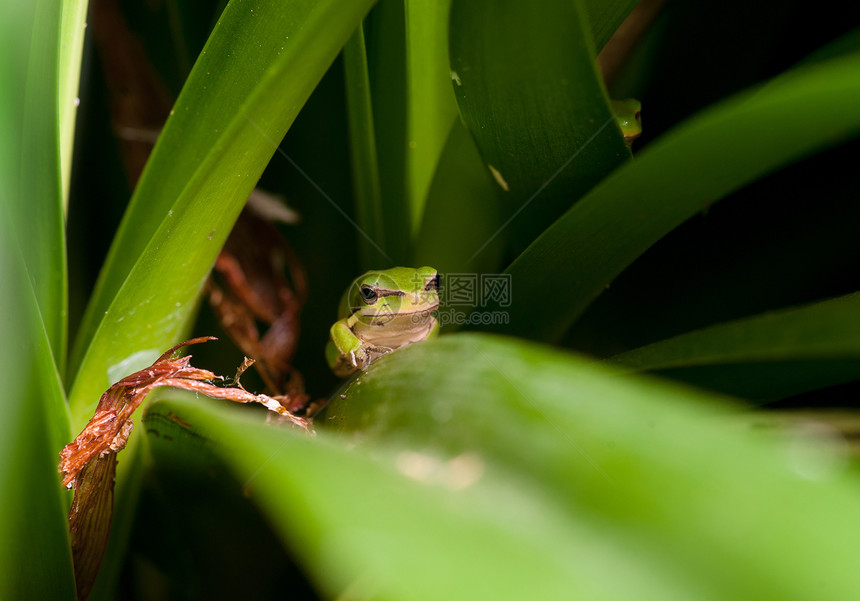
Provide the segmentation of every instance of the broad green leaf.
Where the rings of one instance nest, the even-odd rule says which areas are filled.
[[[395,264],[408,264],[412,262],[414,239],[418,234],[430,185],[457,109],[453,96],[447,58],[449,0],[438,2],[423,0],[383,0],[370,15],[367,26],[369,75],[372,97],[372,122],[375,132],[381,181],[381,196],[386,252]]]
[[[75,599],[75,590],[71,553],[65,514],[67,507],[57,473],[58,452],[70,437],[69,419],[62,386],[36,300],[21,253],[16,247],[12,222],[6,201],[8,173],[3,162],[0,166],[0,256],[0,313],[3,317],[0,330],[4,343],[0,349],[0,378],[3,388],[0,400],[0,485],[5,493],[0,513],[0,599]],[[0,144],[8,143],[8,138],[2,137]]]
[[[642,588],[635,598],[664,598],[658,585],[683,582],[699,590],[691,598],[742,599],[851,598],[859,589],[852,570],[854,541],[860,532],[860,519],[853,517],[858,484],[855,474],[844,471],[844,463],[810,440],[761,438],[754,430],[740,430],[730,417],[732,408],[711,396],[649,380],[621,378],[567,354],[512,340],[472,335],[450,335],[391,354],[337,392],[320,423],[352,434],[356,453],[380,445],[402,445],[416,452],[455,457],[470,453],[524,477],[517,485],[522,492],[540,489],[556,501],[572,523],[605,527],[605,547],[628,549],[648,562],[655,588]],[[615,571],[577,576],[613,580],[607,575],[627,572]]]
[[[707,380],[716,384],[719,389],[744,396],[786,396],[860,377],[860,330],[857,318],[860,313],[860,292],[798,308],[786,309],[718,325],[681,335],[618,355],[608,360],[608,364],[632,371],[670,371],[688,381],[697,382],[696,369],[684,376],[686,368],[727,365],[729,369],[713,370]],[[744,378],[729,376],[740,364]]]
[[[363,26],[359,26],[343,49],[346,93],[350,132],[351,158],[357,223],[360,231],[359,242],[363,268],[369,270],[375,265],[383,265],[385,260],[385,246],[383,212],[379,167],[377,160],[376,135],[374,129],[372,103]]]
[[[58,120],[58,64],[61,6],[55,2],[39,1],[22,6],[3,7],[4,33],[3,37],[5,50],[0,68],[0,83],[4,113],[3,138],[6,179],[2,192],[14,225],[8,233],[17,238],[55,360],[62,370],[65,359],[67,316],[66,304],[67,290],[64,226],[60,172],[60,134]]]
[[[327,597],[358,590],[361,598],[433,600],[444,599],[602,598],[609,599],[642,598],[641,591],[660,591],[662,599],[688,599],[697,596],[685,582],[660,581],[627,544],[607,545],[607,537],[625,537],[622,532],[611,533],[594,524],[572,521],[555,499],[530,483],[528,478],[493,463],[491,458],[468,454],[451,458],[410,445],[357,449],[321,432],[315,439],[268,427],[239,411],[216,410],[213,404],[184,401],[166,401],[150,404],[145,419],[154,458],[165,465],[212,462],[205,454],[216,454],[233,469],[246,494],[261,506],[293,554]],[[606,574],[621,570],[625,578],[606,580]]]
[[[71,174],[72,158],[77,107],[79,103],[78,93],[88,4],[87,0],[68,0],[62,3],[62,12],[59,36],[59,59],[58,63],[59,83],[58,90],[60,164],[64,211],[67,207],[69,184]]]
[[[678,336],[612,357],[607,363],[632,371],[639,371],[724,363],[768,361],[780,360],[841,358],[860,355],[860,329],[855,328],[860,310],[860,292],[798,308],[785,309],[710,327]]]
[[[500,225],[498,201],[494,188],[495,184],[488,173],[472,138],[460,121],[454,121],[429,193],[423,222],[416,244],[415,265],[432,265],[442,274],[473,273],[491,272],[498,268],[502,248],[499,239],[494,240],[483,252],[469,260],[471,253],[493,235]]]
[[[59,451],[70,435],[68,413],[57,366],[65,352],[65,260],[58,160],[56,64],[57,48],[52,42],[59,27],[60,9],[56,2],[13,2],[0,8],[0,35],[5,49],[0,55],[0,283],[0,383],[0,486],[4,492],[0,513],[0,599],[75,599],[75,588],[65,515],[66,508],[56,469]]]
[[[588,18],[587,22],[591,27],[591,33],[596,51],[599,53],[624,20],[638,3],[638,0],[582,0],[582,6]]]
[[[427,197],[441,154],[457,112],[457,106],[452,90],[448,56],[448,29],[451,0],[406,0],[404,4],[406,41],[406,108],[407,112],[406,133],[406,167],[407,197],[410,203],[411,230],[413,239],[417,234],[422,222]]]
[[[453,3],[451,13],[450,50],[451,70],[461,118],[473,136],[504,200],[504,229],[498,230],[515,236],[513,249],[521,250],[584,193],[630,156],[609,108],[603,86],[595,67],[595,49],[578,2],[553,0],[537,4],[512,1],[471,0]],[[472,253],[477,254],[484,249],[479,245]]]
[[[190,438],[187,431],[165,414],[148,412],[139,427],[148,455],[146,479],[135,520],[133,550],[125,574],[134,573],[142,561],[146,566],[143,582],[159,581],[163,598],[178,597],[217,600],[247,599],[273,601],[284,598],[309,600],[319,598],[276,533],[271,522],[242,491],[241,485],[211,451],[212,442]],[[127,576],[123,581],[121,591],[130,589]]]
[[[502,248],[502,238],[493,236],[501,225],[496,183],[487,169],[474,143],[461,123],[456,122],[451,129],[429,192],[421,228],[417,238],[414,264],[432,265],[444,273],[483,273],[498,270]],[[590,20],[597,48],[601,47],[635,3],[626,1],[587,3],[586,10],[594,14]],[[473,255],[474,251],[491,238],[495,238],[480,253]]]
[[[851,569],[860,520],[852,518],[858,482],[835,457],[806,439],[761,437],[753,430],[738,430],[730,407],[713,397],[651,381],[622,378],[567,354],[512,340],[475,335],[454,335],[410,347],[382,359],[335,395],[314,439],[266,426],[245,410],[224,411],[206,400],[162,401],[151,404],[144,419],[156,462],[189,464],[191,456],[212,453],[231,466],[245,493],[258,503],[324,594],[333,596],[348,588],[376,598],[421,599],[457,598],[746,599],[852,598],[859,590]],[[342,431],[348,439],[336,439],[326,426]]]
[[[77,373],[70,397],[74,425],[79,428],[90,416],[99,397],[112,381],[152,360],[179,338],[194,312],[195,303],[211,265],[247,197],[304,102],[371,5],[372,0],[348,3],[295,0],[288,5],[274,0],[229,3],[195,65],[143,173],[104,266],[76,341],[74,360]]]
[[[851,109],[860,91],[860,58],[852,56],[792,71],[759,88],[747,91],[700,113],[646,148],[636,159],[615,172],[566,213],[507,268],[512,277],[509,333],[544,340],[558,339],[617,275],[668,232],[727,194],[764,175],[812,153],[855,136],[860,130],[860,114]],[[542,296],[562,300],[549,311],[533,311],[534,290],[540,290]]]
[[[407,264],[410,252],[411,204],[406,198],[406,128],[407,120],[405,75],[406,70],[405,9],[401,0],[385,0],[377,4],[365,22],[367,54],[375,136],[379,169],[385,249],[393,264]]]

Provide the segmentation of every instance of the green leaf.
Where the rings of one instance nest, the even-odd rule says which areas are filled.
[[[431,265],[443,274],[491,272],[498,268],[502,248],[500,239],[496,239],[479,254],[470,260],[470,254],[492,236],[500,225],[498,201],[492,182],[473,140],[461,122],[454,121],[429,193],[423,222],[416,244],[416,265]]]
[[[860,57],[847,57],[791,71],[764,86],[742,93],[688,120],[645,149],[636,159],[615,172],[560,218],[506,269],[512,278],[510,316],[505,332],[542,340],[558,339],[615,277],[664,235],[717,200],[762,176],[814,152],[853,137],[860,131],[860,113],[851,109],[860,90]],[[534,311],[532,305],[534,289],[551,298],[564,299],[549,311]],[[492,303],[487,310],[500,309]]]
[[[673,375],[696,383],[702,374],[708,374],[707,382],[716,384],[717,389],[747,397],[784,396],[855,379],[860,371],[860,332],[854,326],[860,313],[860,292],[798,308],[786,309],[718,325],[681,335],[618,355],[605,362],[633,372],[674,370]],[[707,370],[685,370],[697,366],[727,366],[731,369]],[[741,364],[743,378],[728,375]],[[775,371],[780,366],[782,374],[778,376]]]
[[[378,3],[370,14],[365,24],[367,55],[378,163],[380,172],[381,195],[385,250],[395,264],[407,264],[410,251],[411,203],[406,200],[406,125],[407,121],[406,102],[406,65],[405,12],[404,3],[397,0],[387,0]]]
[[[451,0],[405,0],[406,56],[406,167],[407,197],[410,204],[411,227],[412,237],[416,236],[422,222],[425,204],[434,174],[453,122],[457,115],[457,106],[452,89],[448,55],[448,29]]]
[[[67,208],[77,107],[79,103],[78,94],[88,4],[87,0],[68,0],[62,3],[62,13],[59,37],[59,67],[58,102],[59,110],[60,164],[64,211]]]
[[[595,50],[577,2],[554,0],[537,4],[512,1],[473,0],[452,5],[450,41],[451,66],[461,118],[477,142],[478,147],[503,196],[510,233],[515,236],[514,249],[521,250],[584,193],[630,156],[607,102],[606,95],[595,67]],[[478,255],[483,246],[473,250]]]
[[[653,580],[633,595],[637,598],[665,598],[665,587],[684,583],[694,590],[687,598],[779,599],[842,598],[856,596],[858,587],[851,571],[853,542],[860,533],[860,521],[848,518],[856,496],[856,475],[843,470],[844,463],[810,440],[762,438],[753,430],[740,430],[728,416],[732,409],[712,396],[650,380],[621,378],[567,354],[508,339],[456,334],[413,346],[385,357],[340,390],[319,422],[352,434],[355,451],[399,444],[421,453],[439,452],[450,457],[472,454],[504,466],[518,490],[554,498],[570,523],[599,529],[607,550],[625,549],[647,562]],[[594,578],[608,583],[607,574],[627,573],[626,568],[607,572],[578,574],[578,582]]]
[[[588,18],[586,22],[590,23],[593,42],[597,52],[602,49],[624,20],[638,3],[638,0],[582,0],[582,6]]]
[[[418,0],[382,0],[371,14],[367,24],[369,77],[372,95],[372,123],[375,132],[381,181],[381,196],[385,251],[396,264],[411,264],[415,238],[421,225],[427,196],[441,153],[457,111],[452,91],[448,63],[448,14],[451,0],[438,1]]]
[[[194,313],[195,303],[213,261],[247,197],[304,102],[373,2],[366,0],[344,4],[333,1],[294,0],[288,7],[275,0],[229,3],[195,65],[143,173],[111,249],[81,327],[74,357],[77,373],[70,397],[74,425],[79,428],[89,418],[101,393],[117,378],[152,360],[179,338]]]
[[[0,386],[0,486],[4,492],[0,512],[0,599],[75,599],[75,589],[65,512],[67,507],[57,472],[58,452],[70,437],[68,413],[57,365],[63,360],[65,343],[65,258],[60,188],[57,118],[57,46],[49,42],[56,39],[60,20],[60,5],[49,2],[6,3],[0,11],[0,37],[4,42],[4,52],[0,56],[0,283]]]
[[[185,464],[193,454],[214,453],[233,469],[244,491],[262,507],[278,532],[326,595],[334,596],[347,587],[364,597],[410,599],[519,599],[523,598],[680,599],[702,598],[763,599],[853,598],[858,590],[851,568],[860,521],[845,519],[855,505],[856,476],[840,469],[838,460],[805,440],[764,438],[725,419],[732,409],[711,396],[646,380],[622,378],[572,356],[523,342],[477,335],[451,335],[385,356],[334,396],[315,439],[265,426],[247,411],[225,411],[205,400],[163,401],[150,405],[144,420],[157,462]],[[347,438],[335,438],[332,427]]]
[[[363,268],[369,270],[375,265],[383,265],[386,260],[382,198],[372,106],[365,40],[363,26],[359,26],[343,49],[347,106],[349,119],[352,171],[354,189],[356,218],[360,235],[359,240]]]
[[[453,459],[409,446],[386,446],[358,450],[322,433],[314,439],[267,427],[240,411],[220,411],[211,404],[186,401],[161,401],[148,406],[145,422],[156,461],[168,466],[194,458],[205,466],[207,453],[217,455],[232,468],[243,489],[266,513],[279,534],[325,595],[333,597],[347,590],[363,598],[432,600],[448,598],[493,599],[627,598],[643,590],[655,578],[635,565],[636,556],[623,545],[612,547],[601,541],[603,532],[586,524],[571,524],[554,499],[531,487],[527,479],[469,453]],[[667,600],[690,598],[690,591],[677,595],[669,582],[661,588]],[[603,575],[620,568],[626,578],[608,582]]]
[[[427,199],[423,221],[416,241],[415,264],[432,265],[444,273],[479,273],[497,271],[502,250],[501,237],[493,237],[501,224],[497,186],[471,138],[461,122],[455,122],[442,153]],[[624,0],[613,2],[587,2],[586,10],[591,14],[596,47],[602,47],[635,3]],[[472,254],[490,238],[494,238],[479,254]]]
[[[75,588],[67,523],[65,517],[67,505],[57,472],[58,453],[70,436],[69,419],[62,386],[33,289],[30,283],[22,255],[17,247],[7,204],[7,163],[0,161],[0,270],[0,314],[3,318],[0,330],[4,343],[0,348],[0,381],[2,385],[0,404],[0,484],[5,494],[0,510],[0,599],[75,599]],[[8,145],[9,138],[1,137],[0,146]]]
[[[64,224],[60,175],[60,159],[58,113],[58,84],[57,80],[61,10],[60,4],[40,0],[20,7],[3,7],[3,39],[6,48],[0,66],[0,101],[4,112],[2,126],[3,150],[0,158],[7,169],[2,191],[13,225],[8,232],[17,239],[55,361],[62,369],[65,359],[67,316],[67,290]]]

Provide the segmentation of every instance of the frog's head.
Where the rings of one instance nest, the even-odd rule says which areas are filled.
[[[355,315],[364,318],[391,318],[410,315],[425,316],[439,307],[439,277],[436,269],[429,267],[414,268],[396,267],[391,269],[370,271],[355,280],[345,294],[342,312],[346,315]]]

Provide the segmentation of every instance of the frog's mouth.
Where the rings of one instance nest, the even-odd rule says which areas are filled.
[[[399,314],[410,314],[426,312],[430,312],[434,311],[438,309],[440,303],[438,301],[432,304],[423,304],[417,303],[413,304],[409,304],[404,308],[401,304],[401,308],[396,312]]]
[[[417,297],[413,302],[406,301],[402,301],[397,310],[390,310],[387,306],[375,305],[371,308],[363,308],[361,311],[362,315],[368,317],[379,317],[387,314],[391,316],[409,315],[421,313],[429,313],[438,309],[440,304],[438,300],[431,304],[422,303]],[[405,293],[401,292],[391,296],[397,296],[402,298],[408,296]],[[387,303],[383,297],[382,301]]]

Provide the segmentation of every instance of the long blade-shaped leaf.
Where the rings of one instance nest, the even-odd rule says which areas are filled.
[[[62,9],[57,3],[41,1],[29,3],[27,7],[8,7],[9,17],[4,16],[3,38],[5,49],[0,68],[0,85],[5,116],[2,134],[6,152],[2,155],[7,170],[2,192],[13,224],[8,233],[17,238],[56,362],[62,369],[65,359],[67,313],[66,308],[67,287],[64,224],[60,175],[60,141],[58,107],[58,40]]]
[[[410,251],[410,204],[406,199],[406,143],[405,134],[407,121],[405,76],[406,66],[405,15],[404,3],[398,0],[389,0],[378,3],[366,21],[367,56],[372,100],[373,117],[372,122],[376,137],[381,190],[382,216],[385,235],[386,252],[394,264],[407,264]]]
[[[374,128],[372,103],[363,25],[359,26],[344,48],[343,53],[347,103],[350,133],[351,157],[357,223],[366,237],[359,237],[359,242],[363,268],[368,270],[385,264],[384,209],[382,202],[380,175],[377,157],[376,135]]]
[[[692,118],[644,150],[635,160],[618,170],[574,206],[525,251],[506,271],[512,275],[510,323],[504,331],[541,340],[557,339],[614,278],[661,237],[715,201],[763,175],[811,153],[856,135],[860,129],[860,113],[852,109],[860,92],[860,58],[854,56],[795,70],[761,88],[741,94]],[[561,300],[550,312],[533,310],[534,291]],[[790,119],[792,128],[783,126]]]
[[[705,598],[762,599],[852,598],[857,591],[852,550],[860,525],[854,516],[856,479],[820,450],[794,440],[791,454],[783,442],[737,430],[716,398],[647,381],[623,379],[561,353],[511,340],[456,334],[400,351],[383,359],[336,394],[322,422],[352,434],[345,442],[322,430],[315,441],[252,423],[252,419],[196,401],[155,403],[145,418],[156,457],[167,464],[207,446],[232,467],[246,492],[261,505],[296,556],[328,595],[357,581],[381,598],[416,599],[462,598],[477,599],[539,598],[664,599]]]
[[[0,599],[75,599],[75,588],[62,488],[59,484],[55,465],[58,451],[70,435],[68,414],[63,389],[22,255],[16,245],[13,225],[6,201],[8,175],[4,163],[0,165],[0,249],[0,314],[2,318],[0,333],[4,342],[0,349],[0,381],[2,385],[0,404],[0,486],[5,491],[0,511]],[[0,147],[9,140],[2,138]]]
[[[624,20],[638,3],[638,0],[583,0],[582,5],[588,18],[588,23],[591,28],[591,33],[596,51],[600,52]]]
[[[494,464],[491,457],[468,454],[449,459],[437,453],[400,445],[355,450],[327,435],[311,440],[263,426],[233,412],[225,413],[197,403],[171,401],[152,404],[145,418],[155,458],[166,466],[175,465],[177,458],[215,453],[233,469],[246,494],[259,503],[283,539],[323,592],[333,597],[347,589],[377,598],[413,600],[461,599],[585,598],[624,599],[657,589],[664,599],[696,598],[695,587],[660,579],[637,565],[638,557],[627,544],[606,545],[605,540],[614,535],[584,522],[572,523],[554,500],[522,477]],[[605,573],[622,569],[626,578],[606,581]]]
[[[405,0],[406,59],[406,95],[407,111],[406,134],[406,170],[407,194],[410,204],[411,232],[414,239],[422,222],[427,195],[451,126],[457,114],[457,105],[453,94],[451,79],[448,67],[448,26],[451,0]]]
[[[725,363],[810,359],[836,358],[860,355],[860,292],[803,307],[787,309],[717,325],[678,336],[618,355],[608,360],[609,364],[621,366],[632,371],[640,371]]]
[[[429,191],[421,227],[416,243],[414,264],[431,264],[444,273],[482,273],[497,270],[503,246],[501,236],[493,237],[501,224],[497,193],[498,185],[486,167],[474,143],[462,124],[456,121],[452,128],[438,164],[432,185]],[[597,48],[601,47],[635,3],[625,0],[611,2],[586,2],[586,11],[593,14],[589,19]],[[482,247],[481,253],[473,254],[475,250]],[[490,238],[495,238],[488,244],[484,245]]]
[[[595,51],[579,2],[555,0],[538,4],[512,1],[471,0],[453,3],[451,14],[450,53],[452,76],[461,117],[475,140],[505,200],[505,219],[511,220],[509,233],[515,235],[514,249],[521,250],[578,198],[630,156],[612,116],[594,63]]]
[[[416,245],[415,264],[434,266],[443,274],[491,272],[498,268],[502,248],[499,238],[470,260],[470,254],[492,236],[500,224],[498,203],[492,179],[487,172],[473,140],[460,121],[454,121],[428,196],[422,227]]]
[[[70,435],[68,413],[57,367],[65,352],[65,257],[60,189],[57,117],[57,47],[54,43],[60,22],[60,4],[52,2],[16,2],[3,5],[0,34],[5,49],[0,55],[0,340],[0,387],[0,486],[4,492],[0,513],[0,599],[74,599],[75,590],[64,503],[54,464],[59,450]]]
[[[59,110],[60,162],[64,209],[68,204],[68,194],[72,163],[72,157],[77,107],[79,103],[78,94],[88,1],[84,0],[69,0],[62,3],[62,17],[59,41],[59,81],[58,100]]]
[[[248,3],[234,2],[227,6],[192,72],[142,176],[103,269],[76,342],[75,364],[79,366],[70,399],[75,427],[84,425],[101,394],[111,382],[107,371],[118,367],[125,374],[146,363],[175,341],[186,326],[207,273],[244,202],[302,105],[373,2],[366,0],[344,4],[333,1],[296,0],[288,5],[275,0],[256,0]]]
[[[760,438],[754,430],[741,431],[726,418],[730,409],[713,397],[651,381],[620,378],[558,352],[512,340],[469,335],[450,335],[391,354],[338,392],[320,422],[354,434],[357,450],[377,444],[402,444],[419,451],[433,450],[454,457],[472,453],[524,477],[517,485],[521,491],[543,490],[578,523],[607,525],[607,537],[623,532],[639,557],[647,557],[655,580],[636,597],[661,599],[661,583],[680,579],[702,589],[692,597],[733,599],[851,597],[859,590],[853,571],[857,562],[851,550],[860,529],[854,510],[857,482],[854,474],[840,470],[839,459],[795,440],[790,454],[784,441]]]
[[[633,371],[683,370],[672,372],[687,380],[697,382],[695,371],[683,376],[686,367],[745,365],[743,378],[727,377],[726,370],[718,370],[723,377],[709,377],[707,382],[723,381],[722,389],[746,396],[783,395],[794,394],[860,377],[860,292],[798,308],[793,308],[743,319],[684,334],[615,356],[606,362]],[[780,377],[773,371],[781,363],[784,371],[792,372]]]
[[[447,57],[449,0],[440,2],[421,0],[385,0],[378,5],[368,20],[368,55],[369,77],[373,99],[372,124],[378,144],[378,160],[381,173],[381,201],[387,254],[395,264],[412,263],[414,239],[420,226],[429,188],[452,122],[456,115],[456,106],[451,88]]]

